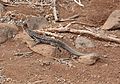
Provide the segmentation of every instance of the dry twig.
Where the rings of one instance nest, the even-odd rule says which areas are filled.
[[[58,38],[63,38],[63,36],[53,33],[49,32],[42,31],[38,30],[33,30],[36,32],[40,34],[44,34]]]
[[[76,17],[77,19],[79,16],[79,14],[75,14],[75,15],[68,17],[69,18],[58,20],[61,22],[70,21],[74,21]]]
[[[120,44],[120,39],[106,34],[101,33],[103,34],[97,32],[93,32],[88,30],[79,30],[75,29],[63,28],[57,28],[59,29],[54,28],[50,28],[45,31],[53,32],[57,32],[66,33],[67,32],[77,34],[86,34],[97,38],[102,40],[109,41],[113,42],[118,43]]]
[[[79,2],[76,0],[74,0],[74,2],[83,7],[85,6],[80,2],[82,1],[79,0]]]
[[[56,6],[56,0],[53,0],[53,13],[55,21],[58,21],[57,11]]]
[[[13,55],[16,56],[20,56],[25,57],[30,56],[34,53],[32,52],[17,52]]]

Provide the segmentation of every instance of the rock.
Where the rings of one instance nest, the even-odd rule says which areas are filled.
[[[5,10],[5,9],[4,5],[0,3],[0,18],[2,16],[2,12],[6,11]]]
[[[78,36],[75,41],[75,46],[76,48],[85,47],[95,47],[95,46],[92,41],[91,41],[87,38]]]
[[[78,60],[79,62],[84,64],[89,65],[95,64],[95,63],[99,58],[99,56],[95,53],[89,53],[91,54],[87,54],[84,56],[80,56]]]
[[[107,30],[116,29],[120,28],[120,10],[116,10],[112,12],[104,24],[102,28],[102,29]]]
[[[27,23],[28,27],[33,30],[38,29],[38,30],[47,26],[48,24],[48,20],[47,22],[46,18],[41,16],[37,17],[33,16],[35,17],[32,17],[28,18]]]
[[[5,9],[4,5],[0,3],[0,12],[4,12],[5,10]]]
[[[6,76],[3,75],[3,70],[0,70],[0,84],[4,84],[6,79]]]
[[[4,76],[0,76],[0,84],[4,84],[5,83],[6,77]]]
[[[13,37],[17,34],[18,30],[18,29],[15,25],[11,24],[4,23],[0,23],[0,44],[3,43],[9,39]]]
[[[38,44],[40,45],[35,45],[34,47],[30,47],[30,49],[37,53],[47,57],[52,57],[53,56],[54,57],[56,49],[56,48],[50,45],[42,44]]]
[[[68,52],[63,50],[64,49],[60,50],[57,48],[53,46],[45,44],[39,44],[32,47],[29,47],[31,50],[46,57],[51,58],[69,58],[70,56],[71,55],[65,53]]]

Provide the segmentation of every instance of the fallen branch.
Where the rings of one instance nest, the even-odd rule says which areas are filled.
[[[42,31],[38,30],[33,30],[39,34],[45,35],[44,34],[58,38],[63,38],[63,36],[53,33],[49,32]]]
[[[109,35],[101,33],[89,31],[87,30],[79,30],[75,29],[63,28],[57,28],[59,29],[55,28],[48,28],[50,29],[46,29],[46,31],[53,32],[66,33],[67,32],[77,34],[86,34],[97,38],[102,40],[109,41],[113,42],[118,43],[120,44],[120,39],[115,37],[113,37]]]
[[[71,21],[75,21],[76,20],[74,19],[79,17],[79,14],[77,14],[72,16],[71,16],[65,19],[60,19],[59,22]]]
[[[17,52],[13,55],[16,56],[20,56],[25,57],[29,56],[33,54],[33,52]]]

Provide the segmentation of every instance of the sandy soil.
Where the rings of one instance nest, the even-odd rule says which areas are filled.
[[[6,84],[120,84],[120,47],[115,45],[115,43],[113,43],[114,46],[103,46],[109,43],[108,42],[100,41],[94,39],[90,39],[95,43],[95,48],[89,48],[79,49],[80,51],[85,52],[95,52],[106,57],[102,60],[98,61],[96,64],[92,65],[91,66],[79,63],[73,62],[75,61],[70,61],[71,66],[63,63],[63,64],[56,61],[50,58],[47,58],[43,56],[33,52],[31,55],[25,56],[15,56],[13,55],[17,52],[31,52],[31,50],[27,47],[25,43],[21,42],[21,40],[16,40],[12,39],[0,45],[0,70],[3,76],[7,77],[7,80],[3,83]],[[57,4],[58,4],[59,15],[60,18],[66,18],[75,14],[79,14],[81,16],[76,20],[91,26],[96,26],[98,27],[103,25],[105,21],[113,10],[120,9],[119,4],[120,6],[120,1],[118,0],[82,0],[82,2],[85,6],[86,7],[81,7],[78,5],[70,1],[66,2],[62,0],[59,0]],[[44,13],[37,10],[33,9],[28,6],[25,6],[21,5],[18,7],[6,7],[7,11],[16,10],[21,13],[23,13],[27,15],[31,14],[35,15],[39,14],[44,15],[48,13],[45,10]],[[119,29],[118,31],[115,31],[111,32],[119,37],[120,33]],[[72,28],[78,28],[79,30],[79,25],[74,25],[70,27]],[[70,22],[66,22],[62,24],[66,24]],[[59,4],[62,4],[62,6],[60,5]]]

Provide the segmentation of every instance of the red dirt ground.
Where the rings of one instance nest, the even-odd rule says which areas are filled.
[[[61,64],[49,58],[44,57],[41,55],[34,53],[30,56],[23,57],[21,56],[14,56],[15,52],[25,52],[32,51],[20,40],[14,40],[12,39],[0,45],[0,62],[2,73],[3,75],[7,77],[5,84],[120,84],[120,47],[118,46],[114,47],[107,47],[103,45],[107,44],[109,43],[102,41],[98,41],[94,39],[90,39],[95,43],[96,48],[79,49],[80,51],[89,52],[95,52],[105,56],[107,57],[100,61],[99,61],[95,64],[90,66],[79,63],[71,62],[75,66],[73,67],[69,67],[69,66],[65,64]],[[118,0],[82,0],[82,2],[85,6],[86,7],[81,7],[74,3],[70,3],[68,0],[68,3],[62,0],[59,0],[57,4],[58,4],[59,16],[61,18],[66,18],[75,14],[80,14],[80,17],[76,20],[85,23],[86,25],[97,26],[101,26],[103,25],[105,21],[113,10],[120,9],[119,4],[120,6],[120,1]],[[14,10],[16,10],[21,13],[28,14],[26,15],[31,14],[35,15],[39,14],[44,15],[44,14],[32,9],[27,7],[28,6],[20,6],[16,8],[14,7],[7,7],[7,11]],[[120,37],[119,35],[120,31],[116,31],[111,33],[113,33]],[[59,4],[60,4],[64,5],[63,6],[62,8]],[[80,25],[75,25],[75,29],[78,26]],[[115,43],[112,44],[115,45]]]

